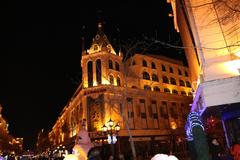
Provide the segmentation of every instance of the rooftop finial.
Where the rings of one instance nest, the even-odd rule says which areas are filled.
[[[103,30],[104,18],[103,19],[104,15],[103,17],[103,11],[102,10],[98,10],[97,13],[97,18],[98,26],[98,30],[102,30],[101,31]]]
[[[102,29],[102,22],[99,22],[98,24],[98,28],[101,29]]]

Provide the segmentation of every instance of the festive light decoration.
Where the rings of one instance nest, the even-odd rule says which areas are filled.
[[[188,141],[192,141],[193,139],[192,129],[197,126],[200,126],[204,132],[204,127],[202,121],[201,121],[199,113],[195,112],[190,112],[188,116],[186,125],[185,126],[185,130],[187,138]]]
[[[203,124],[200,118],[200,114],[196,112],[190,112],[188,116],[187,121],[185,128],[187,139],[189,142],[189,144],[193,144],[194,148],[192,148],[192,152],[195,152],[197,157],[195,157],[196,159],[201,160],[210,160],[209,150],[205,135],[204,130]]]
[[[219,120],[213,116],[212,115],[206,119],[204,123],[205,129],[207,133],[208,131],[208,133],[215,130],[219,122]]]

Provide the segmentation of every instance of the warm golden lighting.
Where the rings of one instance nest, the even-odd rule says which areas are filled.
[[[120,127],[118,123],[115,127],[115,131],[119,132],[120,131]]]
[[[240,57],[240,50],[236,53],[234,54],[239,57]]]
[[[106,132],[108,129],[106,125],[103,125],[102,130],[104,132]]]
[[[72,154],[69,154],[65,156],[64,160],[78,160],[78,157],[76,155]]]
[[[104,79],[103,78],[102,84],[110,84],[110,82],[108,80]]]
[[[64,133],[61,133],[61,141],[64,142]]]
[[[175,121],[172,121],[170,124],[171,129],[173,130],[177,129],[177,125]]]
[[[229,61],[224,63],[223,67],[224,69],[225,70],[229,73],[234,74],[232,75],[236,75],[235,76],[240,74],[239,72],[240,68],[240,59],[236,59],[236,60]]]
[[[109,127],[113,127],[114,123],[111,119],[107,122],[107,124]]]
[[[93,82],[93,86],[97,86],[97,82],[94,80]]]

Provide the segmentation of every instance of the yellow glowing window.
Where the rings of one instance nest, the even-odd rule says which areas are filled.
[[[97,51],[98,49],[98,45],[94,45],[94,51]]]

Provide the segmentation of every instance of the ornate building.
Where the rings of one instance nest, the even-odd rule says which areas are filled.
[[[37,154],[43,154],[41,153],[46,152],[49,147],[49,145],[48,132],[43,129],[42,129],[38,132],[37,137],[37,141],[35,151]]]
[[[15,138],[11,135],[9,134],[8,125],[7,121],[4,119],[1,113],[2,109],[2,107],[0,104],[0,154],[3,153],[20,154],[22,152],[23,148],[23,138]]]
[[[121,129],[118,134],[119,140],[119,150],[121,147],[122,152],[126,154],[130,152],[129,144],[129,133],[127,132],[126,123],[128,124],[135,143],[137,154],[141,154],[145,151],[151,153],[151,146],[155,144],[155,148],[158,152],[162,149],[168,149],[170,145],[170,139],[173,133],[172,129],[174,129],[174,134],[179,141],[184,141],[184,130],[185,120],[190,108],[189,105],[192,101],[192,93],[191,82],[188,68],[184,66],[182,62],[158,55],[147,55],[135,54],[123,63],[123,56],[121,52],[117,53],[104,33],[101,23],[99,23],[97,33],[93,40],[91,47],[87,50],[82,52],[81,66],[82,68],[82,82],[64,108],[49,134],[49,140],[53,148],[61,144],[67,145],[74,143],[82,121],[86,119],[86,126],[92,140],[97,143],[104,137],[101,133],[102,126],[111,119],[116,124],[120,125]]]

